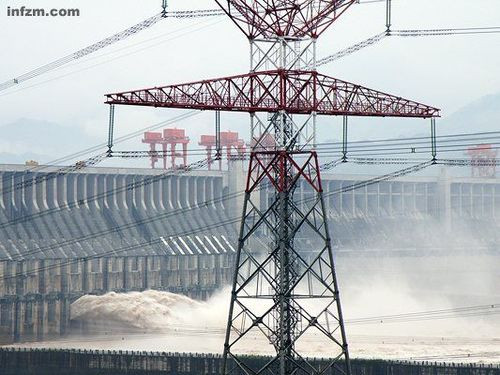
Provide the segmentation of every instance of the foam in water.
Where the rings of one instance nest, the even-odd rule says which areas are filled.
[[[103,322],[103,326],[118,327],[123,331],[132,330],[137,330],[151,332],[165,331],[174,328],[200,322],[200,318],[207,323],[207,318],[215,316],[211,308],[215,303],[199,302],[183,295],[160,291],[149,290],[142,292],[118,293],[113,292],[100,296],[85,295],[71,305],[71,320],[97,324]]]
[[[498,256],[472,255],[468,256],[412,257],[387,257],[339,258],[337,264],[344,315],[347,321],[358,318],[488,304],[500,302],[500,274],[498,270]],[[133,292],[124,294],[110,293],[103,296],[84,296],[71,305],[71,318],[99,331],[91,337],[77,336],[51,342],[25,344],[30,347],[138,350],[222,353],[230,292],[227,287],[205,302],[195,301],[185,296],[158,291]],[[452,361],[489,362],[500,362],[500,315],[487,315],[438,320],[430,320],[363,325],[345,324],[352,357],[376,358],[445,360],[450,355],[463,357]],[[319,336],[310,335],[301,344],[313,356],[329,356]],[[258,354],[269,354],[269,344],[261,337],[250,337],[246,352]]]

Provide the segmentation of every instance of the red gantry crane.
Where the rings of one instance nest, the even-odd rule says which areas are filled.
[[[151,156],[150,155],[151,165],[152,169],[155,169],[156,163],[159,160],[156,148],[156,146],[161,144],[163,139],[162,134],[161,132],[145,132],[144,134],[144,138],[142,139],[142,143],[149,144]]]
[[[170,129],[168,128],[163,130],[163,136],[162,145],[164,161],[164,169],[167,169],[167,158],[168,148],[170,145],[170,150],[171,168],[175,170],[178,166],[176,162],[176,158],[180,157],[183,161],[182,167],[185,167],[187,164],[187,149],[190,139],[185,134],[185,130],[176,128]],[[177,152],[177,148],[178,144],[182,146],[182,153]]]
[[[482,144],[474,147],[470,147],[467,152],[471,159],[471,169],[472,177],[494,178],[496,175],[496,161],[498,153],[498,150],[493,148],[492,144]]]
[[[163,130],[163,132],[145,132],[142,142],[150,145],[150,153],[151,167],[155,170],[156,163],[159,159],[160,154],[163,160],[163,170],[168,168],[167,160],[169,153],[171,161],[170,166],[173,169],[186,166],[187,164],[187,148],[190,140],[185,134],[185,130],[174,128],[172,129],[168,128]],[[177,165],[176,159],[180,157],[183,161],[183,165]],[[159,154],[156,148],[157,145],[162,145],[162,153]],[[182,145],[182,153],[176,150],[178,144]]]
[[[236,132],[227,131],[225,132],[220,132],[220,153],[226,148],[226,156],[228,161],[234,158],[243,159],[245,155],[246,148],[244,140],[239,138],[239,134]],[[207,152],[208,168],[211,171],[211,166],[213,162],[212,153],[217,147],[217,139],[216,135],[202,135],[198,144],[205,147]],[[222,158],[220,157],[218,158],[219,166],[219,170],[222,170]],[[236,155],[233,155],[233,150],[236,150]]]

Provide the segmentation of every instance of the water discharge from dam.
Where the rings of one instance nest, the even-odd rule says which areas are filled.
[[[206,323],[211,311],[210,307],[217,307],[214,303],[199,302],[182,295],[160,291],[149,290],[144,292],[116,293],[112,292],[102,296],[94,296],[88,295],[82,297],[72,304],[71,309],[72,320],[78,320],[95,326],[102,325],[99,329],[110,329],[123,331],[132,330],[154,332],[163,331],[188,324],[196,321],[195,316],[202,317]]]
[[[460,355],[464,357],[453,361],[500,362],[500,315],[487,314],[438,319],[409,319],[401,322],[375,321],[368,324],[355,323],[356,318],[372,317],[490,304],[500,302],[498,257],[480,254],[415,257],[340,257],[337,263],[350,347],[353,357],[438,360]],[[29,347],[142,350],[181,352],[202,352],[221,353],[229,300],[229,288],[224,288],[203,303],[184,296],[160,291],[133,292],[124,294],[110,293],[103,296],[83,296],[71,306],[72,321],[84,323],[88,330],[87,334],[63,339],[59,341],[25,344]],[[300,343],[311,356],[327,356],[318,335],[310,334]],[[243,350],[249,353],[265,355],[270,347],[262,337],[252,337]]]

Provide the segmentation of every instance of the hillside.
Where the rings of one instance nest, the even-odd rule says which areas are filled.
[[[32,119],[22,119],[9,123],[0,126],[0,134],[2,134],[0,141],[0,163],[23,163],[27,160],[36,160],[42,163],[48,162],[59,157],[84,149],[99,143],[97,139],[89,136],[79,127],[74,127],[64,126],[56,123]]]
[[[483,132],[500,131],[500,93],[485,96],[465,106],[461,109],[447,117],[443,118],[439,123],[439,134],[446,134]]]

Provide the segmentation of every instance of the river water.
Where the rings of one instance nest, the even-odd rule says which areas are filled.
[[[494,305],[500,303],[500,257],[491,255],[450,255],[443,256],[409,257],[341,257],[336,260],[351,357],[463,362],[500,363],[500,307]],[[71,318],[84,321],[94,327],[94,334],[67,337],[61,340],[21,345],[27,347],[63,348],[218,353],[222,351],[229,298],[229,289],[225,288],[205,302],[194,301],[186,297],[166,292],[151,291],[122,294],[111,293],[104,296],[85,296],[72,305]],[[306,355],[321,357],[328,356],[330,349],[318,334],[305,335],[298,348]],[[255,354],[270,354],[270,347],[262,336],[249,336],[243,351]],[[443,315],[428,312],[492,304],[491,309],[468,310],[464,312],[453,310]],[[397,321],[382,316],[415,313],[411,316],[405,315]],[[374,318],[362,325],[357,319]]]

